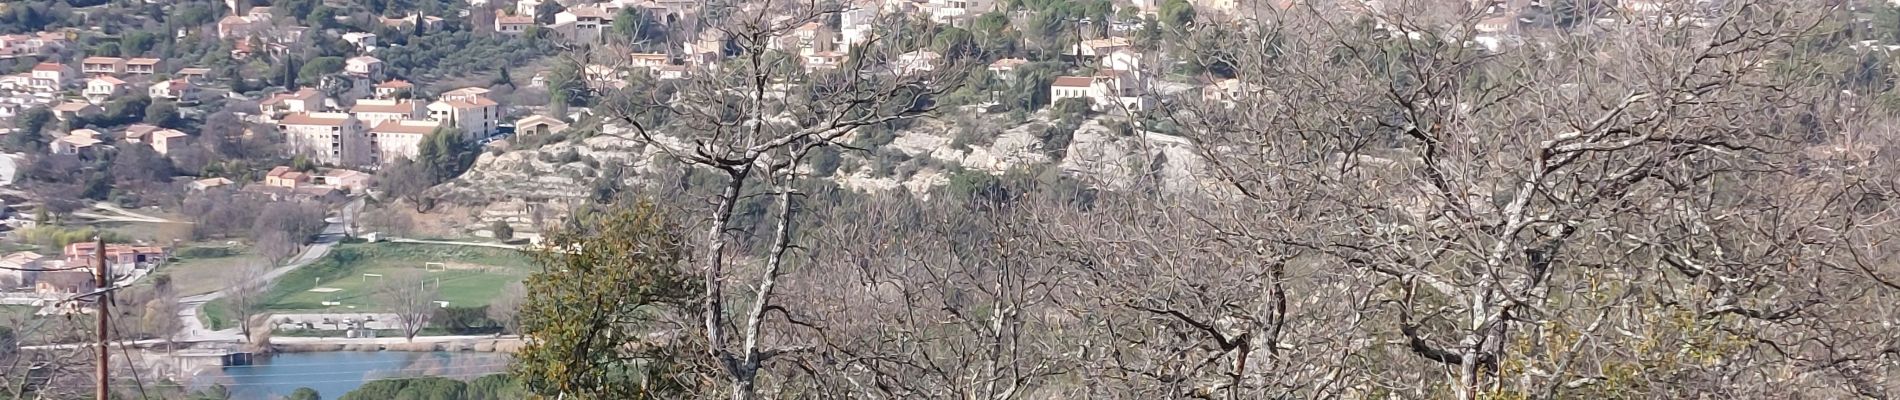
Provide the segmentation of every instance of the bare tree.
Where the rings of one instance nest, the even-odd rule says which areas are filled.
[[[182,308],[175,293],[162,292],[144,304],[139,325],[140,329],[147,334],[165,339],[169,347],[175,339],[182,328],[182,322],[178,316]]]
[[[267,268],[259,265],[243,265],[234,267],[235,270],[225,276],[226,282],[223,298],[230,319],[237,321],[242,334],[247,337],[252,336],[250,318],[262,310],[268,282],[264,279]]]
[[[657,82],[613,76],[593,87],[634,136],[690,167],[678,181],[706,172],[724,178],[706,206],[675,206],[705,218],[693,261],[707,290],[699,318],[708,357],[734,400],[790,392],[821,398],[1506,398],[1889,397],[1900,370],[1895,364],[1900,273],[1893,265],[1894,166],[1880,161],[1883,144],[1851,132],[1891,122],[1859,111],[1864,100],[1842,92],[1806,52],[1842,37],[1814,27],[1835,11],[1770,0],[1663,6],[1645,18],[1493,35],[1499,16],[1466,4],[1310,2],[1202,19],[1164,45],[1166,65],[1188,65],[1221,82],[1201,91],[1163,97],[1161,110],[1124,121],[1138,129],[1147,173],[1084,201],[1024,197],[1013,184],[972,202],[924,202],[883,197],[827,204],[798,168],[807,151],[841,144],[856,128],[926,116],[945,80],[881,67],[902,44],[866,46],[871,53],[833,72],[801,73],[766,44],[784,31],[837,9],[736,8],[721,31],[744,50],[718,75]],[[579,71],[616,70],[617,54],[609,50],[578,56]]]
[[[520,325],[517,317],[521,304],[525,301],[527,296],[525,286],[520,283],[511,283],[503,288],[502,293],[491,302],[486,310],[486,317],[503,325],[504,332],[515,334],[520,334],[519,329]]]
[[[422,271],[408,271],[394,274],[382,282],[375,292],[375,298],[397,316],[397,322],[406,339],[412,340],[423,329],[427,327],[439,307],[436,303],[438,285]]]
[[[692,80],[655,82],[656,88],[628,85],[628,80],[612,73],[591,77],[590,87],[604,94],[605,108],[639,139],[691,167],[715,171],[726,180],[708,210],[697,210],[707,217],[701,271],[706,291],[702,312],[706,352],[720,367],[732,399],[755,399],[763,367],[774,358],[811,351],[820,345],[794,331],[814,329],[799,322],[776,295],[793,242],[799,194],[795,188],[804,155],[818,147],[839,146],[856,128],[918,118],[935,111],[930,98],[943,93],[967,71],[967,60],[915,58],[901,64],[899,54],[923,47],[918,43],[885,42],[875,38],[865,51],[874,52],[828,71],[804,72],[797,56],[775,50],[798,26],[821,22],[846,10],[840,5],[811,2],[725,2],[703,7],[732,12],[715,27],[743,51],[733,60],[717,67],[696,67]],[[752,264],[733,261],[737,251],[748,246],[734,230],[735,207],[758,192],[771,196],[770,234],[764,237],[764,260]],[[611,48],[581,55],[575,62],[584,71],[627,71],[626,51]]]
[[[389,207],[384,207],[368,212],[363,219],[366,225],[379,229],[391,235],[404,236],[411,234],[415,227],[414,219],[405,211]]]
[[[260,232],[256,237],[254,245],[262,256],[271,261],[273,265],[281,264],[295,256],[299,248],[299,244],[291,239],[289,233],[281,231],[271,231],[267,232]]]
[[[1115,204],[1129,215],[1070,215],[1052,225],[1053,234],[1095,278],[1079,281],[1111,322],[1093,329],[1102,353],[1133,362],[1090,365],[1111,392],[1206,398],[1331,397],[1383,392],[1429,397],[1598,397],[1627,392],[1649,397],[1693,397],[1714,393],[1775,397],[1868,379],[1863,370],[1797,378],[1774,375],[1777,367],[1742,367],[1760,361],[1795,368],[1833,368],[1799,354],[1869,354],[1880,346],[1801,346],[1787,340],[1806,337],[1866,339],[1872,326],[1823,317],[1816,304],[1846,307],[1854,273],[1789,268],[1839,263],[1840,245],[1868,230],[1841,223],[1854,217],[1820,210],[1833,199],[1860,197],[1859,173],[1795,173],[1814,162],[1802,153],[1796,121],[1835,117],[1808,111],[1831,92],[1755,66],[1785,61],[1783,49],[1801,39],[1817,17],[1770,2],[1736,2],[1682,24],[1634,23],[1581,36],[1554,32],[1495,49],[1476,46],[1478,16],[1420,3],[1390,4],[1359,23],[1334,19],[1317,6],[1299,6],[1238,22],[1238,29],[1201,29],[1181,53],[1199,57],[1196,64],[1229,66],[1232,81],[1202,99],[1181,99],[1163,115],[1193,143],[1214,179],[1175,186],[1173,192]],[[1783,382],[1737,389],[1737,380]],[[1692,363],[1666,354],[1686,351],[1702,358]]]

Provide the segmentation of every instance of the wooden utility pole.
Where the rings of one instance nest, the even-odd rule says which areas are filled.
[[[109,353],[108,349],[109,333],[109,316],[108,307],[111,300],[110,292],[105,289],[110,285],[108,267],[105,259],[106,253],[105,243],[102,237],[95,237],[94,271],[95,289],[98,295],[95,299],[95,309],[97,336],[96,400],[108,400],[110,396],[109,383]]]

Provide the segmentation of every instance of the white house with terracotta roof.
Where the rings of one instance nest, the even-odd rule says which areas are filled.
[[[502,34],[516,35],[525,33],[529,27],[535,26],[534,17],[526,15],[504,15],[495,17],[494,26],[495,31]]]
[[[154,125],[141,123],[136,123],[130,125],[122,131],[121,136],[122,140],[131,143],[145,143],[152,133],[165,129]]]
[[[35,66],[31,73],[30,85],[36,89],[47,91],[57,91],[79,75],[70,68],[58,63],[40,63]]]
[[[599,43],[606,28],[611,25],[615,16],[613,12],[600,5],[578,5],[569,8],[555,15],[555,23],[551,28],[569,41],[579,43]]]
[[[113,97],[124,93],[124,89],[127,84],[124,80],[110,76],[100,76],[88,80],[85,88],[82,93],[89,101],[96,103],[101,103]]]
[[[180,68],[174,76],[187,79],[200,80],[208,79],[212,69],[199,67]]]
[[[321,169],[308,175],[312,185],[335,187],[339,189],[358,193],[368,188],[372,177],[368,174],[360,171],[338,168]]]
[[[660,66],[669,64],[669,58],[667,54],[651,53],[635,53],[628,56],[628,66],[632,68],[655,68]]]
[[[235,183],[229,179],[221,177],[215,177],[196,180],[188,184],[189,189],[196,191],[203,191],[226,186]]]
[[[88,57],[81,60],[81,69],[82,73],[93,76],[108,75],[118,75],[126,72],[126,60],[118,57]]]
[[[1120,49],[1124,49],[1132,47],[1132,43],[1129,39],[1121,37],[1110,37],[1105,38],[1085,40],[1080,43],[1073,45],[1070,50],[1069,55],[1081,57],[1088,57],[1092,58],[1105,56],[1114,51]]]
[[[430,120],[391,120],[382,122],[371,129],[369,135],[373,157],[380,165],[387,166],[401,159],[414,159],[419,153],[419,149],[428,134],[432,133],[441,126],[441,122]]]
[[[1006,79],[1013,78],[1015,70],[1025,65],[1029,64],[1029,60],[1021,58],[1005,58],[992,62],[986,69],[1001,78]]]
[[[365,163],[366,149],[365,128],[361,121],[346,113],[317,112],[313,113],[294,113],[287,115],[278,122],[278,126],[291,153],[304,155],[318,162],[336,165],[359,165]]]
[[[247,37],[269,26],[269,13],[260,14],[254,13],[249,15],[241,16],[234,15],[221,18],[215,26],[220,39],[239,39]],[[268,10],[268,7],[253,7],[254,11],[260,9]]]
[[[51,154],[74,155],[90,154],[101,142],[98,132],[88,129],[78,129],[49,143]]]
[[[157,82],[150,86],[148,92],[149,97],[155,99],[167,99],[182,102],[193,102],[197,100],[199,91],[198,87],[186,79],[181,78]]]
[[[422,102],[413,100],[371,99],[358,100],[348,111],[367,126],[373,127],[385,121],[422,119],[426,117],[426,108]]]
[[[1050,87],[1050,98],[1052,103],[1066,99],[1086,99],[1094,110],[1109,111],[1126,109],[1130,111],[1146,110],[1150,102],[1141,96],[1141,83],[1133,75],[1122,71],[1104,71],[1093,76],[1065,76],[1057,77]]]
[[[38,55],[66,46],[68,42],[63,32],[39,32],[32,34],[22,34],[0,35],[0,58],[8,58]]]
[[[950,24],[957,20],[976,15],[986,13],[995,8],[993,0],[930,0],[922,7],[928,10],[931,21],[941,24]]]
[[[350,58],[345,61],[344,73],[373,80],[382,80],[385,70],[384,62],[376,57],[368,56],[359,56]]]
[[[28,286],[34,284],[40,269],[47,269],[42,266],[42,261],[46,258],[39,254],[28,251],[22,251],[9,254],[0,259],[0,289],[11,290],[17,287]]]
[[[686,65],[662,65],[652,70],[655,77],[662,80],[683,79],[690,75],[690,67]]]
[[[841,53],[830,51],[823,51],[810,54],[803,56],[805,68],[809,71],[835,69],[846,61],[845,55]]]
[[[57,118],[63,121],[71,120],[73,117],[95,115],[101,112],[100,108],[89,103],[77,101],[68,101],[52,107],[52,111]]]
[[[323,93],[313,88],[304,88],[295,92],[279,93],[259,103],[261,114],[270,117],[290,113],[323,111],[325,97]]]
[[[0,90],[13,91],[22,91],[32,89],[32,77],[31,72],[23,72],[23,73],[7,75],[0,75]]]
[[[515,121],[516,135],[543,135],[557,133],[561,132],[568,128],[569,124],[553,117],[536,114]]]
[[[288,166],[277,166],[268,171],[261,183],[266,186],[276,187],[295,188],[303,184],[307,174],[300,171],[294,170]]]
[[[925,73],[933,71],[937,68],[937,64],[942,60],[942,56],[934,52],[921,50],[900,54],[893,62],[895,69],[901,74],[912,74]]]
[[[124,73],[135,75],[150,75],[155,74],[161,70],[161,66],[162,60],[157,58],[133,58],[128,60],[124,63],[125,69]]]
[[[363,32],[349,32],[341,36],[344,41],[353,45],[366,52],[375,50],[378,45],[378,36],[373,33]]]
[[[832,51],[836,41],[833,37],[837,34],[823,24],[816,22],[809,22],[791,29],[774,38],[767,43],[769,49],[802,55],[806,55],[824,51]]]
[[[413,91],[415,85],[405,80],[396,79],[384,82],[376,85],[374,89],[374,96],[385,99],[392,98],[399,92],[406,92]]]
[[[170,151],[188,146],[190,139],[189,135],[181,131],[173,129],[164,129],[152,133],[148,140],[153,150],[162,155],[169,155]]]

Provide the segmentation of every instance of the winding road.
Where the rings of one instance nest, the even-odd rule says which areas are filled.
[[[306,266],[325,257],[346,235],[355,215],[365,203],[359,198],[346,204],[338,214],[336,221],[326,226],[316,240],[304,249],[302,253],[284,265],[273,269],[258,278],[265,287],[279,278],[301,267]],[[239,329],[209,330],[198,317],[205,303],[227,296],[230,287],[209,293],[180,298],[181,309],[178,315],[183,327],[174,341],[178,343],[213,342],[232,342],[244,340]]]

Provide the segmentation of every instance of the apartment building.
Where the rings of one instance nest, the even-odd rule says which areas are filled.
[[[463,140],[476,140],[494,132],[499,125],[500,111],[499,103],[482,96],[445,96],[441,99],[428,105],[429,119],[454,127],[461,132]]]
[[[371,129],[369,137],[374,160],[385,167],[402,159],[414,159],[419,153],[419,148],[427,136],[441,126],[441,122],[429,120],[392,120],[382,122]]]
[[[386,121],[397,120],[412,120],[425,118],[427,114],[423,103],[419,101],[409,100],[375,99],[363,99],[358,101],[350,108],[349,113],[353,115],[366,126],[375,127]]]
[[[279,121],[279,128],[292,154],[304,155],[318,162],[342,166],[360,165],[365,162],[366,149],[365,128],[362,122],[350,114],[329,112],[290,113]]]

